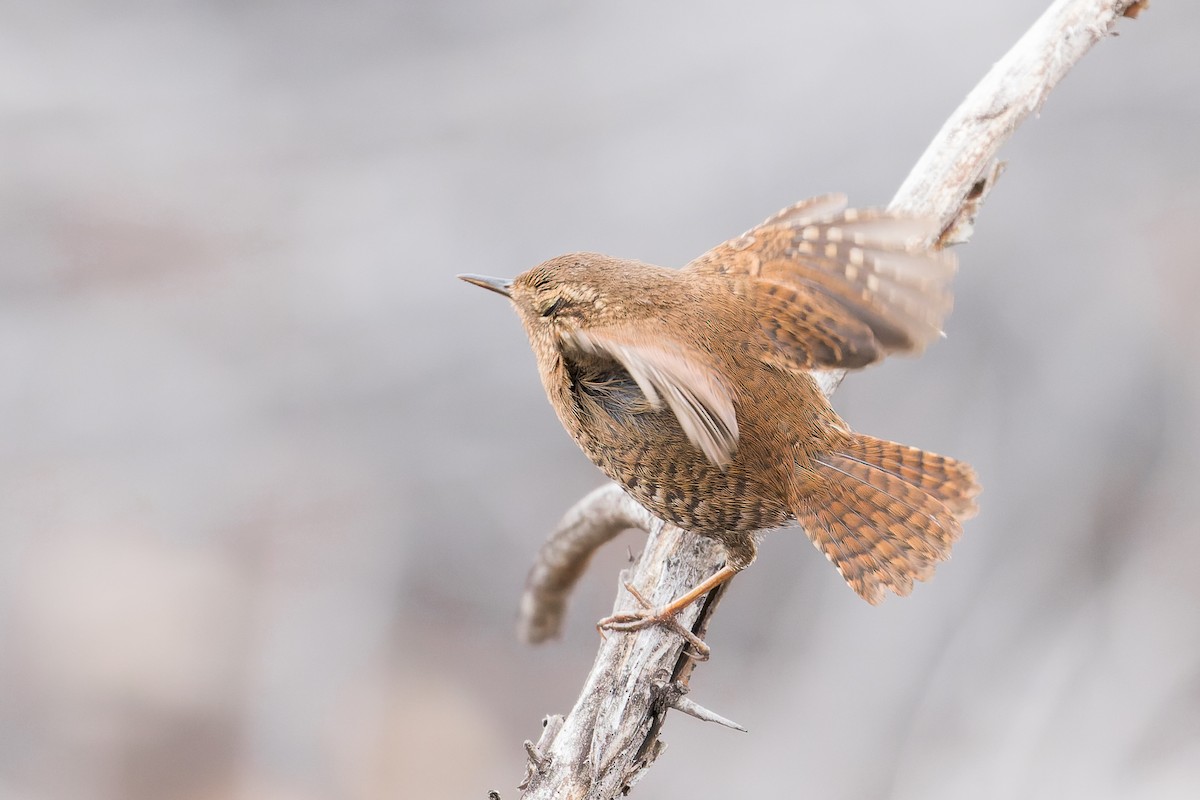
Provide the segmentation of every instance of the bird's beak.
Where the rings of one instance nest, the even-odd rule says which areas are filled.
[[[512,280],[491,277],[472,274],[461,274],[456,277],[462,280],[472,284],[489,290],[511,298],[511,292]]]

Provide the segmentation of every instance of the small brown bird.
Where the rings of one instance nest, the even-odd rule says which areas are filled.
[[[916,580],[927,580],[961,533],[961,520],[973,514],[979,485],[966,463],[852,432],[829,404],[818,383],[823,374],[864,367],[892,353],[917,353],[938,336],[952,303],[948,286],[957,266],[951,254],[927,246],[938,234],[937,221],[845,208],[845,197],[834,194],[798,203],[677,270],[590,253],[557,256],[509,281],[464,274],[461,279],[510,297],[527,331],[547,394],[562,423],[592,461],[655,515],[684,529],[719,540],[728,552],[724,568],[658,612],[609,618],[623,628],[670,620],[678,610],[748,566],[756,556],[756,532],[797,521],[858,594],[874,605],[889,590],[907,596]]]

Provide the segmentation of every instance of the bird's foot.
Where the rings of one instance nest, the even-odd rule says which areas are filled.
[[[707,661],[712,651],[707,644],[678,620],[678,614],[686,605],[681,606],[676,602],[656,610],[631,583],[625,582],[624,587],[632,595],[642,608],[636,611],[619,613],[603,618],[597,622],[597,628],[603,637],[605,631],[631,632],[655,625],[659,625],[667,628],[681,636],[691,648],[688,655],[697,661]]]

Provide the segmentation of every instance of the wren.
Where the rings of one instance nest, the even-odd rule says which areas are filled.
[[[853,432],[831,407],[819,383],[897,353],[918,353],[939,336],[952,303],[949,285],[957,266],[953,255],[935,246],[939,223],[875,210],[846,209],[844,196],[829,195],[798,203],[677,270],[591,253],[575,253],[551,259],[511,280],[465,275],[459,278],[510,297],[528,334],[545,390],[561,422],[591,460],[657,517],[692,532],[721,541],[727,554],[723,569],[659,611],[613,617],[601,622],[622,629],[671,620],[676,612],[749,565],[757,554],[757,532],[798,522],[856,593],[874,605],[889,591],[907,596],[916,580],[927,580],[961,534],[961,521],[974,513],[979,484],[966,463]]]

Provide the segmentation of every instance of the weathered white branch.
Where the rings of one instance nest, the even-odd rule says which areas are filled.
[[[519,639],[529,643],[538,643],[559,635],[567,597],[586,567],[594,551],[627,529],[636,528],[648,531],[654,520],[651,514],[614,483],[602,487],[588,494],[567,512],[552,535],[543,545],[528,577],[526,591],[521,601],[518,629]]]
[[[1050,92],[1093,45],[1108,36],[1119,17],[1133,15],[1146,4],[1122,0],[1057,0],[972,90],[939,131],[899,189],[888,207],[916,215],[941,218],[947,231],[959,233],[942,239],[951,243],[965,241],[970,234],[970,220],[961,218],[964,211],[972,212],[979,204],[967,202],[969,197],[991,189],[987,181],[997,151],[1029,115],[1040,111]]]
[[[1057,0],[983,79],[947,121],[892,200],[889,208],[942,220],[942,243],[966,242],[979,205],[999,175],[996,152],[1027,116],[1041,108],[1052,88],[1093,45],[1107,36],[1121,15],[1132,16],[1146,4],[1132,0]],[[611,799],[628,791],[665,747],[657,738],[667,708],[679,706],[694,664],[687,656],[682,638],[665,628],[651,627],[632,633],[610,634],[602,644],[576,704],[566,718],[552,717],[537,745],[527,743],[531,759],[522,788],[525,798]],[[558,633],[566,597],[594,550],[627,527],[644,528],[649,534],[646,548],[628,579],[655,605],[666,604],[720,568],[722,553],[716,544],[654,519],[613,484],[591,493],[572,509],[540,552],[523,598],[520,634],[529,641],[540,641]],[[683,613],[680,621],[701,636],[721,590]],[[635,610],[635,602],[619,584],[614,613]]]

